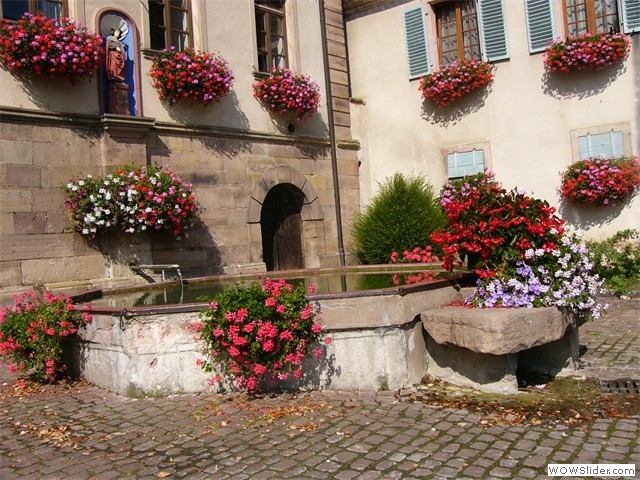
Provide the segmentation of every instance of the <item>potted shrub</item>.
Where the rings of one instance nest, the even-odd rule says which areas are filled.
[[[630,41],[628,36],[621,33],[601,34],[592,34],[588,33],[577,37],[570,37],[565,41],[557,41],[550,44],[545,51],[544,63],[553,72],[568,72],[578,70],[600,70],[608,67],[623,60],[628,56],[630,49]]]
[[[273,70],[270,75],[253,84],[254,97],[260,101],[270,112],[279,115],[284,115],[294,112],[298,119],[317,113],[320,97],[320,92],[318,84],[305,75],[297,75],[291,70],[287,68],[279,68]]]
[[[459,61],[445,66],[437,71],[422,78],[419,87],[423,97],[431,100],[440,108],[444,108],[472,91],[490,84],[493,80],[494,72],[494,68],[490,63],[477,60],[471,60],[463,59]]]
[[[179,51],[172,47],[156,55],[153,60],[150,72],[150,76],[154,79],[154,86],[157,90],[162,101],[168,104],[173,104],[184,98],[190,98],[194,101],[206,105],[219,100],[229,92],[233,84],[234,76],[226,60],[217,55],[203,52],[188,48],[184,51]]]
[[[94,178],[90,175],[70,181],[66,186],[67,197],[65,204],[70,210],[77,229],[81,234],[93,237],[98,231],[115,228],[130,234],[147,230],[164,230],[178,236],[187,228],[193,224],[198,208],[191,186],[167,168],[152,165],[139,167],[129,166],[120,167],[115,174],[110,174],[102,178]]]
[[[252,285],[229,288],[216,295],[200,316],[201,322],[192,325],[204,345],[205,360],[198,362],[209,372],[222,365],[224,372],[235,378],[235,387],[258,392],[262,380],[283,381],[292,375],[299,379],[302,375],[302,360],[313,355],[319,357],[323,353],[319,343],[324,337],[321,324],[316,321],[316,311],[305,297],[305,289],[303,285],[294,286],[283,280],[264,279],[261,283],[253,281]],[[223,382],[222,376],[214,376],[212,383]],[[325,338],[324,343],[330,343],[330,338]]]
[[[11,73],[19,77],[30,78],[36,76],[55,78],[74,84],[85,78],[91,79],[96,71],[102,64],[104,57],[103,41],[101,37],[67,18],[58,20],[46,18],[42,15],[33,15],[26,13],[18,22],[0,21],[0,62]]]
[[[562,175],[561,193],[572,202],[581,205],[606,206],[616,206],[623,203],[634,194],[640,185],[640,164],[637,157],[623,157],[619,158],[590,158],[573,163]]]

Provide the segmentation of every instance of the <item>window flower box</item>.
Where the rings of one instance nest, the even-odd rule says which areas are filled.
[[[150,75],[154,80],[154,86],[157,90],[162,101],[168,104],[174,104],[183,98],[190,98],[195,102],[199,102],[206,105],[219,100],[230,91],[234,80],[234,76],[226,60],[217,55],[188,48],[184,51],[179,51],[172,47],[156,55],[152,64]]]
[[[628,56],[630,49],[630,41],[628,36],[620,33],[606,34],[587,34],[576,37],[571,37],[564,41],[558,41],[549,45],[545,52],[544,63],[552,72],[567,72],[579,70],[601,70],[622,61]]]
[[[115,173],[102,178],[94,178],[90,175],[70,181],[66,186],[67,197],[65,204],[71,211],[77,229],[83,235],[94,237],[97,232],[113,228],[129,233],[138,233],[147,230],[165,230],[177,236],[193,224],[198,208],[191,186],[168,169],[153,165],[144,167],[123,166]]]
[[[30,78],[37,76],[55,78],[74,84],[85,78],[91,79],[104,60],[103,38],[74,22],[70,18],[50,19],[42,15],[33,15],[27,13],[16,23],[0,20],[0,62],[4,68],[17,77]]]
[[[320,92],[318,84],[305,75],[297,75],[291,70],[287,68],[273,69],[269,76],[253,84],[254,97],[260,101],[268,111],[278,115],[284,115],[294,112],[298,119],[317,113],[320,97]]]
[[[439,70],[422,78],[419,88],[424,98],[432,100],[439,108],[444,108],[448,106],[470,92],[490,84],[493,80],[494,72],[494,68],[490,63],[477,60],[468,60],[464,59],[457,62],[444,66]]]
[[[582,205],[603,206],[617,206],[633,195],[640,185],[640,164],[637,157],[622,157],[620,158],[590,158],[573,163],[562,175],[562,184],[561,188],[562,194],[574,203]]]

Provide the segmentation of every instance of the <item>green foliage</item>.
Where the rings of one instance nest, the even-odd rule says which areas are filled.
[[[629,229],[618,232],[610,238],[601,241],[593,241],[588,243],[594,254],[594,271],[605,280],[605,287],[617,295],[625,295],[635,290],[640,290],[640,231]]]
[[[384,264],[390,262],[392,252],[412,251],[417,246],[423,247],[432,244],[431,233],[445,226],[447,222],[446,217],[438,202],[432,186],[422,176],[405,178],[401,173],[397,173],[380,184],[380,190],[370,205],[365,208],[364,213],[357,216],[352,226],[354,248],[360,260],[368,264]]]

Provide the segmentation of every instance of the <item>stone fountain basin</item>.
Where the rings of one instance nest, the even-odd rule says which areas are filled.
[[[569,316],[554,307],[538,308],[467,308],[456,305],[422,311],[421,318],[426,333],[427,373],[433,377],[456,384],[494,393],[513,393],[518,391],[517,370],[546,375],[554,376],[563,370],[573,368],[578,358],[578,327]]]

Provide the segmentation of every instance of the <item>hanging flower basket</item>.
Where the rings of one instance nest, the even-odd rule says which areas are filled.
[[[110,174],[103,178],[94,178],[90,175],[84,178],[73,180],[66,185],[67,198],[64,204],[70,209],[77,229],[81,234],[94,237],[97,232],[111,228],[115,228],[128,233],[138,233],[147,230],[166,230],[178,237],[187,228],[193,224],[198,208],[191,186],[168,169],[154,165],[141,167],[127,166],[122,167],[114,174]]]
[[[45,16],[26,14],[16,23],[0,20],[0,62],[9,72],[18,77],[29,78],[36,76],[50,77],[74,84],[85,78],[91,79],[104,60],[103,38],[67,18],[58,20],[46,18]]]
[[[640,164],[637,157],[622,157],[620,158],[591,158],[573,163],[562,175],[562,183],[561,190],[563,195],[576,204],[598,206],[617,206],[633,195],[640,185]]]
[[[553,72],[568,72],[578,70],[601,70],[622,61],[628,56],[630,49],[630,41],[628,36],[620,33],[608,34],[588,34],[570,38],[565,41],[555,42],[548,46],[545,52],[544,64]]]
[[[488,85],[493,81],[494,73],[494,67],[489,63],[477,60],[468,60],[464,59],[456,62],[443,67],[438,71],[428,75],[422,78],[419,88],[424,98],[432,100],[440,108],[444,108],[472,91]]]
[[[290,113],[295,113],[298,119],[317,113],[320,97],[320,92],[318,84],[305,75],[295,75],[292,70],[285,68],[273,69],[269,76],[253,84],[254,97],[261,101],[265,108],[274,114],[283,115]]]
[[[158,91],[160,99],[167,104],[174,104],[182,98],[190,98],[195,102],[199,102],[206,105],[218,100],[229,92],[233,84],[234,76],[226,60],[217,55],[194,50],[189,48],[184,51],[179,51],[172,47],[156,55],[151,66],[150,75],[154,80],[154,86]]]

